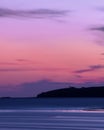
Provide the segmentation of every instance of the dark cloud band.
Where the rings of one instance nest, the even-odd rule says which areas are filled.
[[[61,17],[66,16],[69,12],[70,11],[63,10],[59,10],[55,9],[57,10],[53,9],[40,9],[26,10],[16,10],[4,8],[0,8],[0,17],[13,17],[11,18],[15,17],[20,18],[20,17],[31,18],[48,18],[57,17]]]
[[[95,31],[104,32],[104,26],[102,25],[103,26],[95,27],[90,28],[91,31]]]
[[[75,73],[83,73],[90,72],[102,69],[104,69],[104,65],[94,65],[90,66],[86,69],[76,70]]]

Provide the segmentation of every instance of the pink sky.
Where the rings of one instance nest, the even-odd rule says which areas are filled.
[[[67,82],[82,83],[88,81],[97,81],[102,82],[104,74],[104,55],[101,53],[104,53],[103,36],[103,30],[99,26],[103,28],[101,19],[103,18],[104,13],[96,9],[104,6],[104,1],[94,0],[90,1],[90,0],[87,1],[79,0],[79,4],[77,4],[77,0],[69,0],[71,1],[65,0],[64,2],[61,0],[44,0],[44,4],[41,0],[32,1],[34,0],[27,1],[29,0],[17,0],[9,2],[9,4],[7,0],[2,0],[4,1],[0,1],[1,8],[0,15],[0,86],[15,85],[21,84],[27,82],[35,82],[46,79],[55,82]],[[95,28],[93,27],[97,28],[93,31],[91,31],[90,28]],[[32,15],[30,12],[31,10],[34,11]],[[2,86],[0,89],[3,90]]]

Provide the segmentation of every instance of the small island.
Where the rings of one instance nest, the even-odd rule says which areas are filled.
[[[60,97],[64,98],[65,96],[65,98],[72,97],[104,97],[104,87],[103,86],[101,87],[90,87],[86,88],[84,87],[80,88],[72,87],[66,88],[55,90],[50,91],[46,92],[44,92],[40,94],[37,95],[37,98],[58,98],[56,97],[62,98]]]

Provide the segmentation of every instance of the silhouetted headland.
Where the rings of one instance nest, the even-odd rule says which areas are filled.
[[[104,97],[104,87],[93,87],[83,88],[85,87],[80,88],[70,87],[71,88],[66,88],[55,90],[50,91],[41,93],[42,94],[37,95],[37,98],[47,98],[50,97],[48,98],[55,97]]]
[[[0,97],[0,99],[11,99],[13,97]]]

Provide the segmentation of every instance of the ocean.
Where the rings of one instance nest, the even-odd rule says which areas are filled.
[[[104,98],[33,98],[27,98],[23,99],[0,99],[0,130],[104,130]]]

